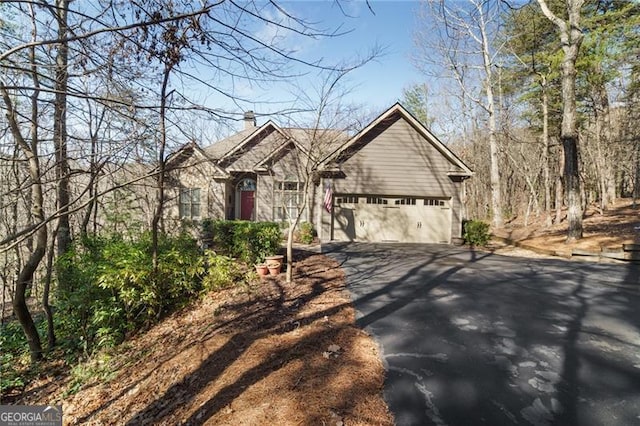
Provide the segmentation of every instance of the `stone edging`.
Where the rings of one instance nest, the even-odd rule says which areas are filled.
[[[599,262],[634,263],[640,263],[640,245],[636,244],[624,244],[619,247],[602,247],[600,252],[591,251],[580,249],[573,249],[569,255],[565,253],[539,247],[518,241],[503,237],[492,235],[492,239],[506,244],[535,252],[541,254],[571,259]]]
[[[566,255],[566,253],[562,253],[555,250],[547,249],[542,248],[525,243],[507,238],[505,237],[501,237],[496,235],[492,235],[492,239],[499,242],[516,247],[532,251],[541,254],[565,258],[567,259],[571,257]]]

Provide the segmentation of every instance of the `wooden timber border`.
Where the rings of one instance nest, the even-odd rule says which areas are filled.
[[[492,239],[509,245],[533,251],[537,253],[558,257],[605,263],[609,262],[634,263],[640,263],[640,244],[623,244],[619,246],[602,246],[600,252],[591,251],[580,249],[573,249],[570,254],[550,249],[541,248],[537,246],[503,237],[493,235]]]

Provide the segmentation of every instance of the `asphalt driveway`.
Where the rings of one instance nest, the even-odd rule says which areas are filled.
[[[385,397],[399,425],[625,425],[640,424],[640,268],[636,265],[607,265],[555,260],[506,257],[456,247],[400,244],[351,244],[345,245],[324,245],[323,250],[340,262],[345,271],[360,325],[374,335],[381,347],[387,372]]]

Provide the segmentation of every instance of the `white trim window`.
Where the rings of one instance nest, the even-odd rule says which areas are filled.
[[[366,197],[366,203],[369,204],[386,205],[388,204],[388,200],[384,198],[378,197]]]
[[[180,219],[200,220],[201,210],[200,188],[180,188],[179,205],[179,209]]]
[[[414,198],[401,198],[403,199],[399,199],[395,200],[394,204],[397,205],[416,205],[416,199]]]
[[[299,209],[303,201],[304,191],[304,183],[293,179],[275,182],[273,204],[273,215],[274,221],[284,222],[296,218],[299,213]]]
[[[427,207],[442,207],[446,206],[446,201],[442,199],[432,198],[425,198],[424,201],[424,206]]]
[[[336,204],[358,204],[359,200],[359,197],[354,195],[342,195],[336,198]]]

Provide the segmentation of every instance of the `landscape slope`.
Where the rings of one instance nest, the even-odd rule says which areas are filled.
[[[131,339],[112,354],[101,354],[71,374],[64,371],[44,377],[32,384],[15,403],[30,404],[62,404],[65,424],[222,424],[245,425],[271,424],[286,425],[392,425],[393,420],[382,397],[384,372],[376,345],[366,333],[356,328],[343,273],[336,262],[322,255],[298,252],[296,258],[295,281],[289,285],[280,277],[269,277],[249,287],[228,289],[210,294],[190,307],[173,315],[147,332]],[[79,381],[82,371],[87,372],[84,380]]]
[[[246,425],[267,424],[292,425],[390,425],[394,422],[382,397],[384,371],[375,342],[354,324],[355,315],[345,288],[345,276],[337,263],[322,255],[299,251],[295,255],[296,266],[294,283],[286,284],[282,277],[268,277],[248,287],[233,288],[211,293],[191,306],[171,316],[147,332],[134,337],[112,352],[99,354],[70,372],[51,364],[44,370],[49,372],[9,401],[18,404],[63,404],[65,424],[222,424]],[[573,249],[598,251],[602,248],[640,242],[640,216],[630,200],[620,200],[605,213],[590,208],[584,219],[584,240],[566,244],[566,221],[546,228],[542,218],[530,219],[526,225],[516,218],[503,228],[491,230],[496,237],[488,248],[500,254],[530,257],[553,253],[569,257]],[[536,254],[521,247],[537,250]]]

